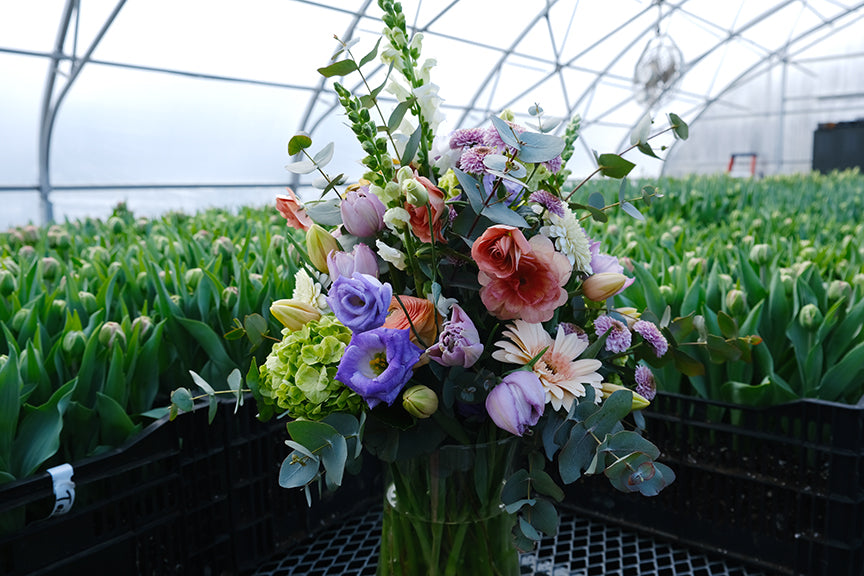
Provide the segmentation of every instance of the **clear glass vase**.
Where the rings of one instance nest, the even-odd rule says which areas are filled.
[[[469,575],[519,576],[519,558],[512,533],[516,517],[507,513],[500,501],[501,491],[505,481],[512,472],[518,439],[510,438],[502,441],[466,446],[444,446],[430,454],[390,464],[390,481],[386,490],[377,576],[411,575],[416,576]]]

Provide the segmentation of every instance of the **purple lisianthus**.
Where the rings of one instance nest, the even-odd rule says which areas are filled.
[[[427,351],[429,357],[440,365],[447,366],[461,366],[468,368],[475,364],[481,355],[484,348],[480,340],[478,331],[471,320],[458,304],[453,304],[451,311],[451,319],[445,322],[437,343],[433,344]]]
[[[593,241],[589,244],[591,256],[591,260],[590,264],[591,270],[594,274],[605,273],[615,273],[624,275],[624,268],[619,262],[617,257],[607,254],[600,253],[600,241]],[[614,294],[618,294],[631,285],[636,279],[628,277],[623,286]]]
[[[606,343],[606,350],[613,353],[623,353],[630,347],[632,339],[630,332],[627,325],[607,315],[603,315],[598,317],[594,322],[595,330],[597,337],[602,336],[608,332]]]
[[[503,187],[506,192],[505,204],[509,205],[518,199],[521,192],[524,186],[518,183],[510,181],[511,180],[502,179],[499,185],[499,190]],[[495,189],[495,181],[499,178],[492,174],[486,174],[482,179],[484,188],[487,195],[492,194]]]
[[[534,192],[529,196],[529,200],[537,203],[544,207],[549,212],[559,217],[563,218],[565,214],[564,209],[564,202],[560,199],[547,191],[539,190]]]
[[[355,333],[363,332],[379,327],[384,323],[392,297],[392,287],[387,283],[382,283],[373,276],[356,272],[352,277],[340,276],[332,283],[327,299],[328,305],[341,323],[349,328]]]
[[[633,330],[641,336],[647,342],[651,345],[654,350],[657,357],[661,357],[668,351],[668,342],[654,323],[642,320],[633,323]]]
[[[355,333],[345,350],[336,374],[336,379],[359,394],[372,409],[381,402],[391,405],[398,397],[400,393],[413,374],[413,368],[424,351],[410,341],[409,330],[385,328],[382,327],[360,333]]]
[[[646,366],[640,365],[635,368],[635,380],[637,385],[635,391],[638,394],[649,401],[653,400],[656,394],[656,384],[652,371]]]
[[[348,232],[359,237],[371,237],[377,232],[383,229],[384,225],[383,219],[386,208],[376,195],[368,191],[368,187],[363,187],[348,191],[340,204],[340,210],[344,225]]]
[[[545,392],[541,381],[533,372],[525,371],[518,371],[505,376],[501,383],[491,390],[486,399],[485,405],[488,413],[498,427],[508,431],[517,436],[522,436],[529,428],[537,423],[544,410],[545,400]]]
[[[466,146],[473,146],[483,144],[485,135],[485,128],[466,128],[455,130],[451,135],[449,145],[451,149],[462,148]]]
[[[351,253],[339,251],[332,251],[327,258],[327,264],[329,275],[334,280],[340,276],[346,276],[350,278],[355,272],[378,277],[378,264],[375,254],[369,246],[363,243],[358,243],[353,249]]]

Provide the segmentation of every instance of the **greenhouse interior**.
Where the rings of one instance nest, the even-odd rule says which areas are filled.
[[[849,0],[532,0],[521,2],[390,0],[210,0],[0,1],[0,474],[0,574],[15,576],[98,574],[273,575],[613,575],[864,576],[864,2]]]

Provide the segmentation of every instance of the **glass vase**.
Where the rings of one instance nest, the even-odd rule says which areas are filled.
[[[510,438],[497,442],[465,446],[444,446],[432,453],[390,464],[390,479],[385,494],[381,541],[377,576],[409,575],[414,576],[473,575],[519,576],[519,558],[512,533],[516,517],[507,513],[500,501],[501,489],[512,471],[518,438]]]

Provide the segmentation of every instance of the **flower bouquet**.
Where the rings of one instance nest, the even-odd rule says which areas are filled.
[[[519,574],[517,550],[527,550],[558,527],[555,503],[564,498],[560,483],[572,483],[586,474],[604,474],[618,490],[654,496],[675,479],[672,469],[656,461],[660,450],[641,436],[642,410],[656,391],[651,367],[678,361],[685,370],[696,361],[675,349],[676,340],[693,330],[693,319],[661,319],[614,305],[614,297],[633,283],[617,258],[600,250],[607,210],[617,207],[641,219],[634,202],[649,202],[661,194],[649,185],[628,200],[625,177],[635,165],[618,154],[599,154],[595,174],[623,180],[618,202],[608,205],[598,193],[583,199],[566,166],[579,132],[579,117],[570,121],[562,138],[549,133],[555,128],[536,105],[529,112],[538,125],[533,129],[519,124],[508,110],[490,119],[489,125],[439,135],[438,88],[428,79],[434,60],[420,61],[422,34],[410,38],[399,3],[381,0],[385,35],[363,58],[355,58],[351,43],[342,43],[332,62],[319,70],[326,78],[357,74],[369,88],[363,68],[379,56],[389,68],[387,82],[358,95],[334,83],[348,122],[365,153],[363,178],[347,186],[324,170],[334,151],[331,143],[313,155],[311,137],[301,134],[290,139],[288,153],[305,157],[287,166],[294,173],[318,172],[325,179],[321,198],[303,203],[291,190],[277,199],[277,209],[287,219],[300,267],[291,297],[273,302],[270,311],[285,327],[263,366],[253,365],[246,378],[263,419],[286,416],[290,451],[281,469],[280,485],[310,491],[311,486],[338,488],[366,451],[390,465],[378,574]],[[653,156],[647,115],[634,132],[632,147]],[[686,139],[687,125],[671,114],[669,132]],[[384,88],[397,99],[386,115],[379,97]]]

